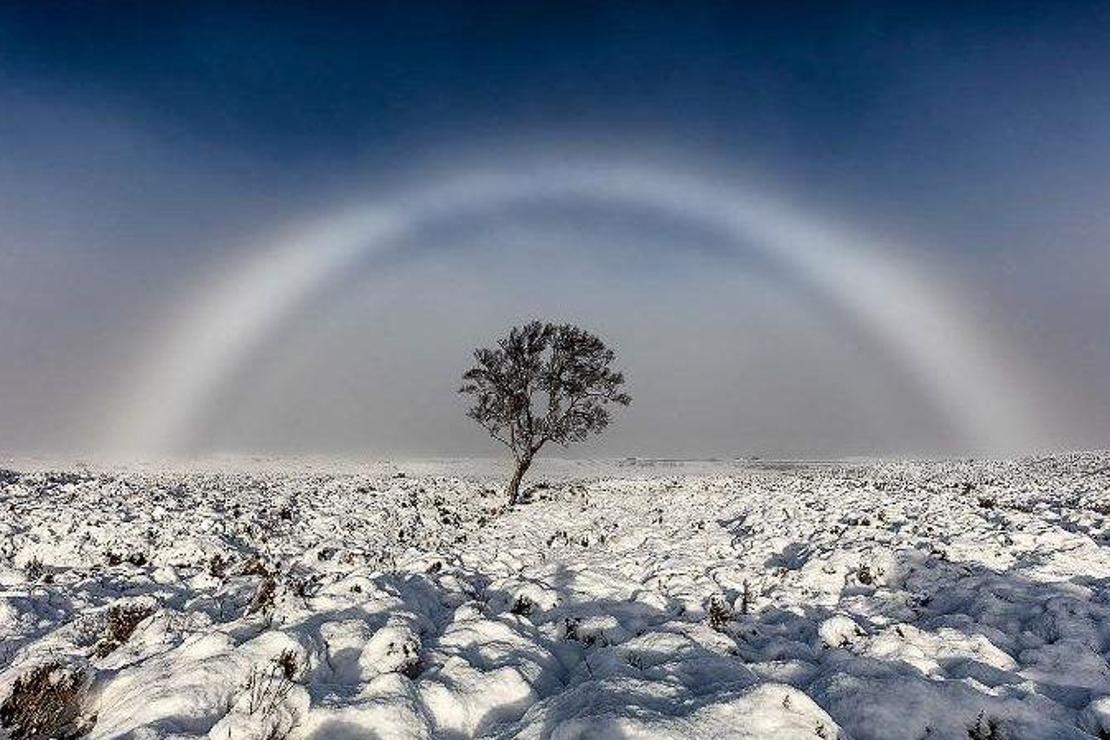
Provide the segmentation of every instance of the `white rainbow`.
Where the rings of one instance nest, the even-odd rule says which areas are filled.
[[[895,356],[964,439],[959,441],[969,449],[1014,451],[1031,446],[1034,416],[1024,402],[1031,396],[998,359],[1000,355],[974,327],[935,278],[894,255],[901,251],[842,229],[753,190],[652,168],[561,165],[523,172],[482,172],[451,177],[441,184],[393,202],[349,207],[282,234],[252,252],[245,263],[227,270],[203,290],[139,370],[140,387],[132,389],[107,447],[147,454],[172,454],[186,449],[210,414],[219,390],[267,336],[280,327],[307,297],[368,253],[387,248],[430,222],[514,206],[573,199],[619,208],[646,209],[714,229],[737,244],[762,252],[845,308]]]

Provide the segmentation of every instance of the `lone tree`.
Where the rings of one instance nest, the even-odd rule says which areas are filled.
[[[577,326],[534,322],[513,328],[497,342],[497,348],[478,348],[474,353],[476,365],[464,373],[460,392],[474,397],[474,405],[466,412],[494,438],[510,448],[516,462],[515,471],[507,486],[506,493],[510,505],[516,503],[521,482],[534,457],[548,441],[565,446],[582,441],[606,428],[610,421],[609,403],[628,406],[632,398],[621,390],[624,380],[623,373],[610,369],[615,354],[595,335]]]

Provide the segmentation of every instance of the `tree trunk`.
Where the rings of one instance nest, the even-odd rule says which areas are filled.
[[[512,506],[516,504],[518,499],[521,482],[532,461],[531,454],[517,460],[517,465],[514,473],[508,484],[506,491],[509,505]]]

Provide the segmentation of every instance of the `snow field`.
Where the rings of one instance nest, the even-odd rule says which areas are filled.
[[[344,738],[907,738],[1079,738],[1110,737],[1110,455],[1089,453],[1005,462],[889,462],[842,464],[542,463],[527,504],[502,511],[499,469],[475,462],[350,465],[231,462],[159,469],[44,469],[0,474],[0,699],[9,707],[19,681],[37,666],[57,664],[51,676],[73,676],[72,715],[58,722],[96,738]],[[10,735],[20,727],[0,710]]]

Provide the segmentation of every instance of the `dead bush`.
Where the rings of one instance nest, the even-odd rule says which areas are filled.
[[[240,575],[249,576],[253,575],[270,576],[270,570],[262,559],[256,555],[252,555],[244,564],[240,571]]]
[[[533,612],[535,605],[526,595],[521,594],[517,598],[511,608],[513,614],[527,617]]]
[[[969,740],[1006,740],[1010,736],[1004,730],[1001,719],[991,716],[986,716],[984,711],[980,711],[975,722],[967,727],[967,732]]]
[[[211,557],[208,563],[208,572],[210,576],[221,579],[225,576],[228,565],[228,561],[222,557],[220,553],[214,553]]]
[[[246,697],[246,710],[248,714],[267,718],[277,716],[286,698],[294,686],[291,675],[296,673],[296,657],[291,650],[286,650],[268,665],[254,667],[249,674],[243,687]],[[289,730],[280,733],[275,726],[275,734],[283,738]]]
[[[710,598],[707,610],[707,620],[710,627],[716,631],[723,631],[728,622],[732,617],[732,609],[724,599],[719,595],[715,594]]]
[[[747,615],[751,612],[752,596],[749,582],[746,578],[743,582],[743,586],[741,602],[741,615]]]
[[[151,604],[140,602],[132,602],[120,604],[113,604],[108,610],[104,636],[98,644],[94,653],[98,657],[105,657],[129,640],[138,625],[153,614],[157,609]]]
[[[251,602],[247,610],[247,614],[254,614],[254,613],[267,610],[273,607],[276,594],[276,589],[277,585],[275,579],[271,576],[265,575],[259,583]]]
[[[34,555],[26,564],[24,568],[25,574],[28,580],[33,581],[39,581],[45,575],[45,567],[38,557]]]
[[[88,732],[95,720],[81,718],[81,705],[88,682],[88,675],[83,668],[66,664],[60,661],[51,661],[35,667],[17,678],[9,695],[0,706],[0,725],[11,740],[39,740],[76,738]]]
[[[596,636],[592,634],[584,634],[580,632],[580,620],[575,617],[564,618],[564,639],[581,643],[587,647],[593,646],[596,642]]]
[[[292,681],[297,674],[299,666],[296,653],[292,648],[287,648],[280,653],[277,657],[273,659],[275,664],[278,668],[286,680]]]

